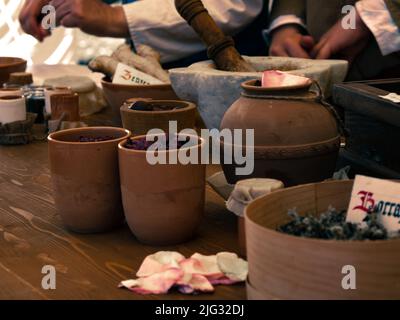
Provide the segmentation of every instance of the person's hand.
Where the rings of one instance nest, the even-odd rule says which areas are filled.
[[[311,51],[315,44],[314,39],[310,36],[303,35],[300,31],[297,26],[291,25],[286,25],[276,29],[272,33],[272,40],[270,50],[270,55],[273,56],[291,57],[304,58],[311,58]]]
[[[41,22],[42,12],[41,12],[43,7],[48,4],[52,0],[26,0],[22,9],[19,16],[19,20],[22,28],[25,32],[33,36],[40,41],[43,41],[46,36],[50,35],[49,31],[42,28]]]
[[[98,36],[121,37],[125,37],[129,36],[129,31],[128,26],[122,6],[111,6],[99,0],[52,0],[51,3],[56,9],[56,14],[57,24],[69,28],[78,28],[87,33]]]
[[[371,35],[371,32],[362,20],[357,11],[356,29],[344,29],[342,26],[342,20],[340,20],[323,36],[315,47],[312,52],[312,56],[317,59],[341,58],[347,60],[352,63],[365,47],[367,45]]]

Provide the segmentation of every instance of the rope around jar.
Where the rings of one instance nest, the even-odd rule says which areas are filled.
[[[312,100],[321,103],[334,117],[338,125],[340,134],[346,137],[350,136],[346,129],[343,121],[336,110],[331,104],[327,102],[325,98],[321,87],[316,80],[312,80],[312,84],[316,86],[317,91],[312,91],[315,95],[315,97],[307,96],[309,97],[299,96],[283,96],[265,95],[268,99],[277,100],[286,100],[307,101]],[[260,99],[260,95],[254,95],[246,93],[242,93],[242,96],[252,98]]]

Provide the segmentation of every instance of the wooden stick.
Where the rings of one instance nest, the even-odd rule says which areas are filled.
[[[226,71],[243,72],[252,72],[256,71],[254,67],[244,60],[235,47],[234,41],[231,37],[227,37],[217,25],[204,6],[201,0],[175,0],[175,6],[180,14],[189,24],[194,29],[201,39],[208,46],[208,55],[215,63],[218,69]]]

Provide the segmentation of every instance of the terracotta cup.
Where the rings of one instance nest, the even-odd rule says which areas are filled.
[[[60,131],[49,135],[49,151],[50,163],[56,206],[61,217],[68,229],[81,233],[92,233],[105,231],[119,225],[123,222],[123,215],[118,168],[118,144],[130,136],[130,132],[124,129],[108,127],[93,127],[89,128],[82,128]],[[79,142],[81,137],[114,137],[114,139],[102,142],[84,143]]]
[[[163,100],[141,99],[128,99],[121,108],[121,116],[123,124],[123,127],[129,130],[135,135],[146,135],[151,129],[160,129],[165,132],[169,132],[169,125],[170,121],[177,121],[177,131],[180,132],[185,129],[192,129],[195,127],[196,119],[196,107],[193,103],[174,100]],[[148,104],[160,108],[160,110],[152,111],[144,111],[132,110],[131,107],[134,103]]]
[[[126,219],[131,230],[141,243],[152,245],[173,245],[182,243],[193,238],[200,223],[204,212],[205,194],[205,165],[197,164],[182,164],[152,165],[148,162],[145,151],[130,150],[125,147],[126,141],[119,144],[119,154],[121,187],[124,210]],[[182,147],[179,152],[191,152],[197,148],[200,155],[200,150],[204,144],[203,140],[197,137],[192,137],[198,139],[198,144],[188,148]],[[159,151],[165,153],[169,156],[178,154],[178,149],[168,151]],[[134,139],[142,139],[142,136]]]

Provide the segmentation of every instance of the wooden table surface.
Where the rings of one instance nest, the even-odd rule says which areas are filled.
[[[172,247],[151,247],[140,244],[126,226],[104,234],[82,235],[71,233],[64,228],[55,208],[52,192],[46,142],[36,142],[29,145],[10,147],[0,146],[0,299],[222,299],[246,299],[245,285],[216,287],[216,293],[196,296],[186,296],[176,293],[159,296],[141,296],[117,287],[119,281],[133,278],[141,263],[146,256],[161,250],[169,250],[178,251],[188,257],[197,252],[208,255],[224,251],[238,252],[236,218],[225,209],[223,200],[208,186],[204,221],[195,239],[188,243]],[[41,285],[43,276],[41,272],[44,265],[54,265],[57,271],[56,290],[44,291]],[[208,167],[208,174],[216,173],[219,167]],[[98,117],[96,124],[103,118]]]

